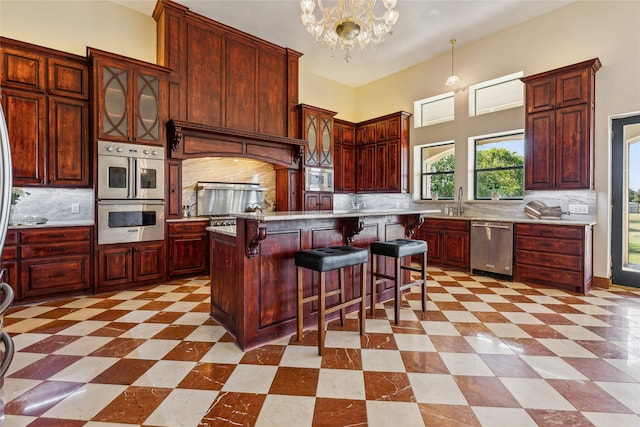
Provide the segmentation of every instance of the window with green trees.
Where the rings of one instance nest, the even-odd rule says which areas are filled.
[[[455,146],[453,141],[426,146],[421,149],[421,199],[425,200],[437,198],[438,199],[453,199],[455,182],[454,178],[455,166]]]
[[[475,141],[475,200],[490,199],[495,193],[501,199],[521,199],[524,194],[524,132],[478,138]]]

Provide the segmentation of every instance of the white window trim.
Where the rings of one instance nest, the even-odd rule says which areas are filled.
[[[422,105],[437,102],[445,99],[452,98],[456,101],[454,97],[455,93],[454,91],[450,91],[442,94],[419,100],[414,102],[414,128],[424,127],[435,124],[449,121],[453,121],[455,118],[455,107],[454,110],[454,115],[450,118],[438,120],[423,124],[422,111]]]
[[[475,95],[478,90],[516,80],[520,79],[524,74],[522,70],[518,72],[514,73],[472,85],[469,86],[469,117],[472,117],[489,113],[517,107],[524,105],[524,94],[522,101],[494,108],[489,111],[481,113],[476,113],[476,108]],[[524,84],[523,86],[523,95],[524,93]]]

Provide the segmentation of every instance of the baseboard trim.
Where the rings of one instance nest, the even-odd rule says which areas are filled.
[[[594,276],[593,281],[593,287],[598,288],[605,289],[609,289],[611,286],[611,279],[606,277],[600,277]]]

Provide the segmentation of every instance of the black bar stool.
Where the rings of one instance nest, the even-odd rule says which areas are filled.
[[[395,323],[399,324],[401,291],[414,285],[421,284],[422,311],[426,312],[427,260],[427,242],[422,240],[400,239],[386,241],[378,241],[371,244],[370,251],[372,258],[371,281],[372,285],[371,304],[371,312],[373,315],[375,308],[376,300],[377,284],[392,280],[395,284]],[[394,275],[389,275],[378,271],[377,259],[376,255],[395,258],[395,262]],[[408,270],[421,273],[421,280],[411,281],[407,283],[402,283],[402,270]],[[402,258],[422,254],[422,262],[420,268],[409,265],[402,265]]]
[[[334,246],[330,247],[298,251],[295,255],[295,263],[297,267],[297,340],[302,339],[303,323],[303,304],[318,300],[318,352],[322,356],[324,348],[325,330],[325,318],[327,314],[340,310],[341,325],[345,322],[346,307],[357,303],[361,303],[359,315],[360,327],[360,335],[364,335],[365,329],[366,307],[366,264],[368,260],[368,250],[346,246]],[[360,296],[349,300],[345,302],[344,267],[360,265]],[[319,284],[318,295],[303,296],[303,268],[319,272]],[[325,292],[325,272],[339,270],[339,288],[329,292]],[[339,303],[326,308],[326,298],[336,294],[340,296]]]

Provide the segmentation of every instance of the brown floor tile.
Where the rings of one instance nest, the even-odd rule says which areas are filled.
[[[501,337],[502,342],[515,352],[516,354],[523,355],[550,356],[555,356],[555,353],[554,353],[534,338],[515,338]]]
[[[448,369],[437,352],[423,352],[401,351],[401,355],[407,372],[416,373],[443,374],[449,374]]]
[[[415,312],[417,318],[422,321],[446,321],[448,320],[446,316],[440,311],[429,311],[422,313],[424,312],[418,311],[414,311],[414,314]]]
[[[551,310],[556,313],[569,314],[584,314],[583,312],[573,307],[567,305],[561,304],[543,304],[544,306],[545,307]]]
[[[465,397],[470,406],[508,407],[513,408],[518,408],[521,406],[497,377],[463,376],[456,376],[454,378],[460,390]]]
[[[116,337],[121,335],[125,332],[131,329],[137,325],[136,323],[112,322],[88,335],[93,336]]]
[[[201,360],[213,346],[215,343],[208,342],[182,341],[163,357],[163,360],[193,361],[197,362]]]
[[[632,413],[634,412],[618,401],[594,383],[575,380],[563,380],[551,379],[546,381],[553,387],[568,401],[579,411],[594,412],[627,413]]]
[[[38,333],[55,334],[75,324],[79,323],[78,321],[62,320],[53,320],[46,324],[35,328],[28,332],[34,333]]]
[[[221,390],[222,388],[237,365],[233,364],[202,363],[198,363],[185,377],[178,385],[178,388],[209,390]]]
[[[474,294],[456,294],[454,295],[457,301],[462,302],[483,302],[482,299],[481,299]]]
[[[512,303],[535,303],[535,301],[523,294],[524,295],[502,295],[504,299],[505,299]]]
[[[168,307],[173,304],[175,303],[171,301],[150,301],[150,302],[140,307],[139,310],[161,311],[165,310]]]
[[[593,424],[579,412],[575,411],[540,410],[538,409],[527,409],[527,412],[539,427],[556,427],[560,426],[573,427],[593,427]]]
[[[629,351],[613,343],[606,341],[597,341],[575,340],[574,341],[600,358],[617,359],[628,359],[633,358]]]
[[[78,420],[74,420],[51,418],[39,418],[28,424],[29,427],[81,427],[86,425],[85,421]]]
[[[510,320],[500,313],[498,312],[473,312],[474,316],[483,323],[510,323]]]
[[[56,308],[56,309],[41,313],[33,317],[35,318],[58,319],[79,310],[78,308]]]
[[[512,303],[507,303],[503,302],[499,303],[495,302],[489,302],[488,305],[490,306],[494,309],[499,312],[524,312],[524,310]]]
[[[286,346],[278,345],[265,345],[258,348],[246,352],[239,363],[243,364],[273,365],[278,365],[284,353]]]
[[[480,335],[489,336],[495,336],[495,334],[487,327],[482,323],[460,322],[453,323],[453,325],[459,333],[463,336],[476,336]]]
[[[360,337],[361,343],[361,348],[366,349],[397,349],[397,347],[393,334],[373,333],[368,333]]]
[[[364,400],[328,399],[330,398],[316,398],[315,407],[312,425],[314,427],[356,426],[363,426],[367,425],[367,417],[366,404]]]
[[[144,322],[147,323],[153,323],[170,324],[174,322],[184,315],[184,313],[180,312],[161,311],[151,317]]]
[[[170,324],[151,338],[156,339],[179,340],[184,339],[192,333],[197,327],[193,325],[178,325]]]
[[[382,372],[364,371],[364,378],[366,400],[398,401],[403,402],[415,402],[415,398],[407,374],[402,372]]]
[[[399,324],[395,324],[392,320],[391,323],[391,328],[394,333],[415,334],[420,334],[424,335],[426,333],[422,325],[419,321],[412,321],[400,320]]]
[[[431,404],[420,403],[418,404],[425,426],[442,427],[481,427],[480,423],[477,419],[471,408],[467,406],[455,405]]]
[[[209,410],[203,417],[200,425],[211,427],[246,426],[254,426],[265,399],[267,395],[259,394],[221,392],[218,396]]]
[[[190,293],[180,300],[182,302],[202,302],[206,300],[211,295],[207,294],[198,294]]]
[[[52,335],[48,337],[21,350],[21,351],[31,353],[52,353],[80,338],[79,336]]]
[[[6,404],[4,407],[4,413],[16,415],[39,416],[43,414],[51,408],[83,386],[85,383],[77,383],[57,381],[46,381],[37,385]]]
[[[319,375],[319,369],[307,368],[285,367],[279,367],[269,390],[269,394],[276,394],[302,396],[315,396],[317,388]]]
[[[142,424],[157,407],[170,393],[172,389],[166,388],[138,387],[133,386],[129,387],[95,416],[92,421],[119,423]]]
[[[574,325],[575,323],[563,316],[559,314],[553,313],[530,313],[544,323],[548,325]]]
[[[475,353],[474,349],[471,346],[463,337],[459,336],[430,336],[431,341],[438,352],[465,353]]]
[[[111,299],[105,299],[101,297],[102,299],[99,300],[95,303],[87,307],[90,308],[99,308],[110,309],[115,306],[121,304],[122,302],[121,300]]]
[[[518,356],[514,355],[484,354],[479,355],[496,376],[501,377],[539,378],[541,376]]]
[[[115,357],[122,358],[139,346],[148,340],[142,339],[120,338],[115,338],[100,348],[91,353],[90,356],[111,357]]]
[[[189,311],[191,312],[210,313],[211,307],[210,308],[210,303],[206,302],[207,303],[203,303],[199,304]]]
[[[90,318],[89,320],[100,321],[113,321],[131,312],[129,310],[125,310],[109,309]]]
[[[322,357],[321,367],[328,369],[340,369],[361,370],[362,366],[361,349],[345,348],[326,348]]]
[[[563,360],[569,364],[589,379],[593,381],[624,382],[628,382],[633,383],[635,380],[620,370],[601,359],[587,358],[572,358],[564,357]]]
[[[630,341],[635,338],[629,333],[628,329],[625,329],[617,327],[605,327],[585,326],[585,329],[587,329],[601,337],[609,341]]]
[[[467,309],[460,302],[446,301],[436,301],[435,304],[438,308],[439,310],[444,311],[467,311]]]
[[[112,384],[128,385],[132,384],[143,374],[157,362],[153,360],[129,359],[120,359],[120,360],[108,368],[90,381],[91,383]]]
[[[77,356],[60,355],[51,354],[9,375],[12,378],[16,378],[42,380],[46,380],[57,373],[74,363],[82,357]]]
[[[566,337],[555,329],[547,325],[523,324],[518,324],[519,327],[526,332],[533,338],[545,338],[562,339],[566,339]]]

